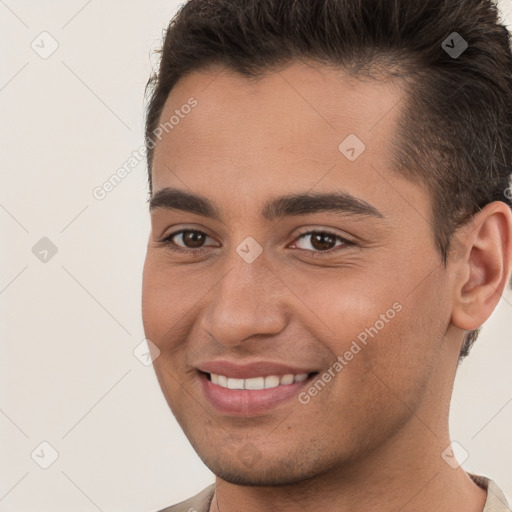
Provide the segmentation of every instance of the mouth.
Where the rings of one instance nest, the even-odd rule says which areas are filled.
[[[265,414],[278,407],[289,403],[292,398],[297,396],[303,388],[309,386],[311,382],[319,373],[318,371],[300,374],[268,375],[244,379],[232,378],[217,374],[205,372],[198,370],[204,396],[216,412],[224,415],[238,417],[251,417]]]
[[[199,371],[202,374],[212,383],[226,389],[237,390],[259,390],[276,388],[277,387],[290,385],[299,382],[305,381],[320,373],[315,371],[315,372],[296,374],[273,375],[269,375],[250,378],[245,379],[233,378],[218,374]]]

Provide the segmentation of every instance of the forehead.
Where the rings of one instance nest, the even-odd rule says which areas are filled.
[[[171,91],[160,118],[161,125],[173,117],[172,128],[163,131],[161,140],[156,144],[153,162],[153,191],[173,185],[189,188],[209,195],[228,186],[245,197],[262,197],[270,192],[277,194],[312,188],[317,184],[322,188],[331,189],[342,184],[355,193],[370,192],[379,185],[369,175],[383,171],[391,165],[389,149],[405,94],[399,82],[356,78],[342,71],[324,66],[295,62],[287,67],[255,79],[250,79],[225,68],[197,71],[183,77]],[[339,149],[345,140],[356,141],[361,153],[353,162]],[[183,107],[191,103],[192,98],[195,105],[192,109]]]
[[[186,123],[206,143],[214,139],[241,137],[250,134],[256,136],[254,129],[264,130],[269,136],[280,134],[278,142],[282,142],[287,138],[292,143],[299,134],[306,133],[309,138],[317,132],[318,138],[330,133],[338,138],[349,130],[362,138],[373,139],[379,135],[378,125],[390,126],[395,119],[390,110],[397,106],[404,93],[397,80],[376,80],[352,76],[343,71],[317,64],[295,62],[283,69],[255,78],[248,78],[226,68],[216,67],[210,70],[196,71],[184,76],[171,91],[162,113],[161,121],[167,120],[193,96],[198,103]],[[172,132],[181,132],[176,125]]]

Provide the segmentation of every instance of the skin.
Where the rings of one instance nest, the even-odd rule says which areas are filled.
[[[216,476],[216,490],[211,512],[316,511],[482,511],[487,494],[470,480],[462,468],[452,469],[440,455],[450,443],[448,424],[449,405],[458,357],[465,332],[481,325],[494,310],[510,276],[512,215],[505,203],[493,202],[457,233],[457,248],[444,268],[431,229],[432,205],[425,185],[412,183],[393,171],[388,149],[405,95],[398,82],[362,81],[323,66],[296,62],[255,82],[227,70],[213,69],[194,72],[181,79],[169,96],[161,119],[167,119],[193,96],[198,106],[156,144],[152,174],[154,194],[170,186],[209,198],[221,212],[220,221],[175,209],[153,208],[143,280],[143,319],[146,336],[161,350],[153,364],[165,398],[196,452]],[[195,364],[221,358],[237,361],[272,360],[326,372],[364,329],[374,325],[396,302],[403,308],[307,405],[292,399],[258,417],[234,417],[218,413],[203,396]],[[292,193],[346,191],[380,210],[382,218],[326,212],[290,216],[270,221],[260,214],[265,200]],[[184,228],[206,233],[202,255],[178,254],[160,242],[167,235]],[[351,246],[334,239],[327,254],[305,233],[311,229],[325,230],[354,242]],[[352,163],[337,148],[351,132],[364,142],[366,150]],[[259,243],[264,252],[250,265],[237,254],[236,247],[249,235]],[[179,235],[172,240],[181,248],[186,244]],[[243,462],[244,453],[251,453],[251,463]]]

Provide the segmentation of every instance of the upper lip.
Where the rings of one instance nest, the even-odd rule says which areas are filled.
[[[288,374],[296,375],[301,374],[314,372],[315,370],[294,367],[280,363],[268,361],[262,361],[243,364],[239,364],[224,360],[215,360],[202,363],[195,368],[206,373],[212,373],[225,376],[229,378],[233,378],[244,379],[263,376],[263,377],[273,375],[280,376]]]

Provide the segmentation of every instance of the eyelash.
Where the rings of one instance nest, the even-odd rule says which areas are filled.
[[[168,247],[171,250],[178,253],[190,255],[198,255],[202,254],[210,248],[208,247],[202,247],[194,249],[187,249],[176,245],[172,240],[176,236],[186,232],[199,233],[208,237],[209,235],[199,230],[183,229],[182,230],[176,231],[170,234],[159,242]],[[353,246],[356,244],[336,234],[326,230],[312,230],[301,233],[300,232],[292,242],[294,242],[305,236],[319,234],[327,235],[334,238],[339,241],[341,241],[343,246]],[[338,245],[338,249],[334,248],[324,251],[313,251],[306,249],[299,249],[297,250],[309,252],[312,257],[324,257],[324,255],[329,255],[336,251],[341,250]]]

